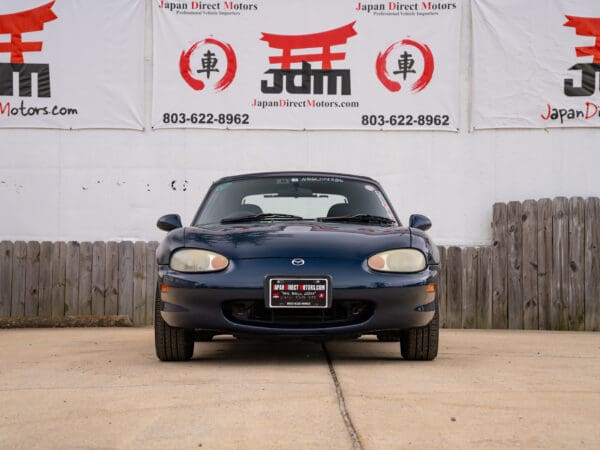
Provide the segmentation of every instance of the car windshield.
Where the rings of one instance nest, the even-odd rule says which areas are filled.
[[[244,179],[222,183],[214,186],[194,222],[194,226],[224,223],[287,220],[308,220],[373,223],[387,225],[398,222],[386,199],[377,186],[368,182],[334,176],[284,176],[282,177],[264,177]]]

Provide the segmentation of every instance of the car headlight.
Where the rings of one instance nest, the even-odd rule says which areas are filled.
[[[410,273],[420,272],[426,268],[426,261],[423,253],[415,249],[399,249],[395,250],[391,250],[376,254],[370,257],[367,262],[370,269],[377,271],[387,272]]]
[[[171,257],[170,266],[173,270],[181,272],[211,272],[220,271],[226,268],[229,264],[229,260],[222,255],[210,251],[195,249],[183,249],[175,252]]]

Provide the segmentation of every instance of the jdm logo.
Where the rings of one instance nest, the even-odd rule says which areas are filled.
[[[228,88],[234,80],[237,70],[237,59],[232,46],[212,38],[207,38],[196,42],[187,49],[183,51],[180,57],[179,67],[181,75],[188,85],[196,91],[200,91],[210,84],[215,91],[222,91]]]
[[[0,15],[0,35],[10,35],[10,42],[0,43],[0,53],[10,53],[10,63],[0,63],[0,96],[14,96],[13,73],[19,73],[19,97],[32,97],[32,74],[37,73],[37,97],[51,97],[50,76],[49,64],[25,64],[24,59],[24,52],[42,52],[43,42],[23,42],[22,34],[30,32],[43,31],[45,23],[58,19],[52,10],[55,0],[42,6],[16,13]]]
[[[596,91],[596,73],[600,72],[600,18],[591,18],[583,17],[567,16],[567,21],[563,26],[575,28],[577,36],[587,36],[596,38],[594,46],[576,48],[576,57],[592,56],[592,63],[579,63],[572,66],[569,70],[581,70],[581,87],[574,87],[574,79],[564,79],[564,94],[571,97],[592,96]]]
[[[411,91],[416,93],[421,91],[428,86],[433,76],[435,68],[434,55],[428,46],[410,39],[405,39],[391,45],[384,51],[379,53],[376,62],[376,73],[378,78],[385,88],[392,92],[399,92],[402,88],[402,83],[415,79],[411,87]]]
[[[333,69],[332,61],[345,61],[346,53],[340,51],[332,52],[332,47],[346,44],[349,38],[358,34],[354,29],[355,22],[351,23],[339,28],[317,33],[301,35],[283,35],[263,33],[261,40],[268,43],[269,47],[281,50],[281,55],[269,57],[269,63],[281,65],[279,69],[270,69],[264,73],[273,75],[272,85],[266,80],[261,81],[261,91],[266,94],[280,94],[284,90],[290,94],[323,94],[325,79],[327,83],[327,95],[337,95],[338,78],[341,80],[341,95],[351,95],[351,73],[349,69]],[[317,52],[297,53],[292,55],[292,50],[305,50],[317,48]],[[321,69],[313,68],[312,63],[321,63]],[[300,64],[301,68],[292,68],[292,64]],[[298,85],[297,81],[298,77],[300,81]]]

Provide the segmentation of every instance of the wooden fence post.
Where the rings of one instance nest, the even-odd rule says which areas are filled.
[[[477,297],[476,327],[482,329],[487,329],[492,328],[492,300],[493,296],[492,275],[492,248],[488,246],[479,248],[478,264]]]
[[[134,247],[132,242],[128,241],[124,241],[119,243],[118,247],[119,251],[118,286],[119,286],[118,301],[118,315],[126,315],[132,318],[133,314],[133,269]]]
[[[57,242],[53,244],[52,259],[52,298],[51,303],[52,317],[63,317],[65,313],[66,277],[67,243],[62,242]]]
[[[119,283],[119,244],[116,242],[108,242],[106,246],[106,261],[105,284],[105,315],[117,315],[118,311]]]
[[[52,313],[52,279],[53,249],[54,251],[53,243],[49,242],[42,242],[40,248],[40,260],[39,283],[39,316],[44,317],[51,317]]]
[[[524,328],[529,330],[538,329],[539,325],[538,306],[538,215],[537,202],[533,200],[527,200],[523,203],[522,212],[523,231],[522,250],[522,272],[523,294],[523,324]]]
[[[80,246],[78,242],[68,242],[66,250],[66,286],[64,311],[66,316],[74,316],[78,314],[79,273],[79,266]]]
[[[446,259],[447,251],[446,247],[442,246],[438,246],[438,249],[440,257],[440,270],[437,289],[438,300],[440,319],[440,327],[445,327],[447,298],[446,300]]]
[[[79,273],[78,302],[78,315],[92,315],[92,276],[93,254],[93,244],[89,242],[84,242],[80,244]]]
[[[447,291],[446,319],[445,323],[448,328],[461,328],[462,324],[462,268],[463,264],[462,257],[462,248],[453,246],[448,248],[447,259]]]
[[[600,331],[600,198],[589,198],[586,203],[585,230],[585,329],[588,331]]]
[[[158,246],[158,242],[148,242],[146,246],[146,314],[145,325],[152,325],[154,321],[155,303],[156,290],[157,286],[158,269],[156,259],[156,250]]]
[[[0,316],[11,316],[11,311],[12,286],[13,264],[13,243],[8,241],[2,241],[0,244]]]
[[[477,304],[478,261],[478,249],[475,247],[469,247],[462,250],[463,261],[462,282],[462,311],[461,322],[462,328],[475,328],[477,312],[476,308]]]
[[[492,224],[493,232],[492,259],[493,257],[492,270],[493,295],[492,312],[492,328],[508,329],[507,285],[507,205],[503,203],[495,203],[493,209],[493,220]]]
[[[569,324],[569,330],[582,331],[585,329],[585,202],[583,198],[579,197],[574,197],[569,200],[569,255],[567,300]]]
[[[13,268],[12,282],[11,305],[11,317],[21,317],[25,315],[25,302],[26,280],[27,243],[22,241],[18,241],[14,243],[12,270]]]
[[[551,301],[553,262],[552,254],[553,248],[553,231],[552,208],[552,201],[549,199],[542,199],[538,201],[538,224],[537,229],[538,251],[538,311],[539,329],[547,330],[551,329]]]
[[[106,254],[107,246],[105,242],[94,242],[92,252],[92,315],[105,315],[106,280]]]
[[[520,202],[513,201],[508,203],[507,210],[508,241],[507,246],[508,287],[507,292],[508,314],[508,325],[510,329],[523,329],[523,301],[522,278],[522,226],[523,222]]]
[[[564,197],[558,197],[553,200],[553,264],[551,294],[551,328],[554,330],[568,330],[568,308],[567,304],[569,255],[568,250],[569,239],[568,234],[569,221],[568,212],[568,199]]]
[[[25,311],[25,316],[38,316],[39,310],[39,283],[40,261],[40,243],[33,241],[27,242],[26,271]]]
[[[139,241],[134,244],[133,277],[133,322],[135,326],[145,325],[146,319],[146,243]]]

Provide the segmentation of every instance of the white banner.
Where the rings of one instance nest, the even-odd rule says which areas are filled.
[[[440,1],[399,1],[387,2],[335,0],[313,0],[179,1],[153,0],[154,32],[154,86],[152,124],[154,128],[253,128],[266,129],[457,130],[458,115],[460,0]]]
[[[562,127],[600,127],[600,87],[598,77],[600,70],[600,0],[473,0],[474,73],[473,128],[539,128]]]
[[[71,0],[3,0],[0,4],[0,128],[7,128],[143,128],[144,88],[144,0],[111,0],[93,1]]]

